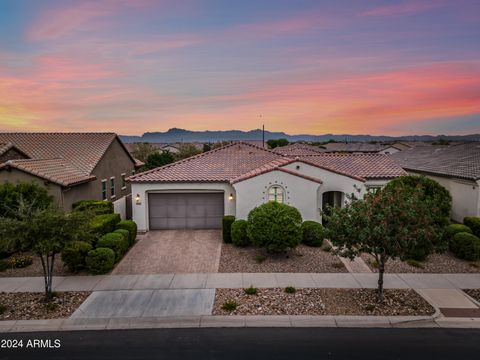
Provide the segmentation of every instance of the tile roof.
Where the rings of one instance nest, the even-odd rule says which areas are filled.
[[[376,144],[361,142],[352,142],[350,143],[328,143],[323,145],[327,152],[356,152],[375,153],[383,150],[391,146],[391,144],[387,144],[377,143]]]
[[[0,133],[0,143],[9,143],[13,144],[15,148],[21,151],[31,159],[35,159],[39,162],[21,162],[17,160],[5,163],[9,166],[16,167],[24,171],[35,173],[39,176],[45,175],[48,180],[64,185],[70,185],[77,182],[78,179],[92,179],[90,175],[109,147],[114,140],[118,139],[134,163],[135,161],[115,133]],[[60,172],[61,168],[68,172],[64,177]],[[67,182],[72,178],[72,183]]]
[[[291,144],[273,149],[274,152],[287,156],[313,155],[324,152],[326,150],[319,147],[306,144],[299,143]]]
[[[457,145],[443,146],[425,146],[417,147],[390,155],[400,166],[407,170],[422,172],[442,176],[452,177],[476,181],[480,179],[480,142],[473,142],[471,143],[465,143]]]
[[[42,178],[63,186],[69,186],[96,179],[94,175],[89,175],[80,171],[62,159],[32,159],[10,160],[0,166],[0,168],[4,168],[13,167]]]
[[[27,157],[28,157],[24,152],[19,149],[13,144],[10,142],[6,142],[8,143],[0,143],[0,155],[2,155],[13,148],[14,149]]]
[[[390,178],[405,174],[404,170],[386,155],[376,154],[362,154],[358,155],[350,154],[326,154],[306,155],[298,157],[289,157],[246,143],[233,143],[220,148],[185,159],[168,165],[131,176],[128,181],[135,182],[236,182],[274,170],[278,170],[283,166],[296,161],[300,161],[363,181],[370,179]],[[282,171],[290,172],[295,175],[300,176],[297,172],[282,168]],[[321,180],[309,176],[309,180],[320,182]]]

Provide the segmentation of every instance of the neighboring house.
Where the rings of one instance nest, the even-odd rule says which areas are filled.
[[[454,221],[462,222],[465,216],[480,216],[480,142],[475,142],[446,146],[420,146],[391,155],[408,173],[415,174],[422,174],[436,181],[446,188],[450,193],[452,197],[452,212],[451,216]]]
[[[277,147],[271,150],[282,155],[290,156],[313,155],[326,152],[325,148],[323,148],[306,144],[298,143],[294,143],[281,147]]]
[[[124,197],[131,194],[130,185],[125,180],[135,172],[137,164],[117,135],[113,133],[0,133],[0,182],[36,181],[45,186],[58,204],[66,210],[71,210],[73,203],[80,200],[93,199],[114,201],[119,211],[125,214],[127,201]]]
[[[354,142],[349,142],[347,143],[329,143],[322,145],[325,149],[326,152],[334,152],[357,153],[371,153],[388,154],[392,154],[401,151],[405,148],[404,146],[395,144],[387,143],[376,143]]]
[[[298,208],[304,220],[321,220],[321,210],[328,204],[340,206],[344,205],[350,195],[361,197],[371,188],[377,188],[385,185],[391,179],[406,173],[388,156],[376,154],[310,154],[299,156],[287,156],[246,143],[237,142],[165,166],[132,176],[127,180],[132,184],[133,208],[133,218],[136,222],[140,231],[161,229],[206,228],[221,228],[223,215],[233,215],[240,219],[246,219],[249,212],[255,207],[269,201],[278,201]]]

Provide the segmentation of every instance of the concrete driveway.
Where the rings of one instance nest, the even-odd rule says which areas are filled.
[[[140,239],[130,250],[113,271],[113,274],[148,274],[171,273],[208,273],[217,272],[219,264],[222,240],[220,230],[163,230],[161,231],[150,231],[145,235],[140,237]]]

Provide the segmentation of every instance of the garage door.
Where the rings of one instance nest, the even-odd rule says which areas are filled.
[[[224,193],[160,193],[158,194],[149,194],[149,218],[151,230],[160,229],[218,229],[222,227],[222,220],[224,213]]]

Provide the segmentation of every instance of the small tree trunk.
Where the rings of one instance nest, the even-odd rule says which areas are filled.
[[[45,295],[45,299],[48,300],[49,293],[48,288],[49,290],[47,274],[49,268],[48,263],[48,258],[46,259],[44,259],[43,255],[39,255],[41,261],[43,272],[44,277]]]
[[[379,262],[379,269],[378,288],[378,300],[381,304],[383,302],[384,298],[383,290],[384,280],[385,263],[385,259],[383,255],[380,255]]]

